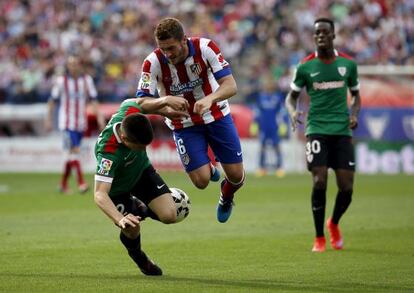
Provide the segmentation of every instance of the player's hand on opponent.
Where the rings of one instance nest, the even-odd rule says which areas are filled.
[[[355,129],[358,127],[358,120],[357,116],[351,115],[349,121],[349,125],[350,129],[354,130]]]
[[[116,225],[122,229],[124,229],[128,227],[135,227],[138,225],[139,225],[141,218],[130,213],[129,213],[120,220],[119,221]]]
[[[189,117],[189,113],[186,111],[188,110],[180,111],[175,110],[169,106],[167,106],[163,108],[162,115],[172,120],[185,118]]]
[[[298,124],[303,124],[303,123],[300,118],[301,115],[303,115],[303,111],[295,111],[290,115],[291,121],[292,131],[295,131],[297,128]]]
[[[182,96],[175,96],[169,95],[164,97],[166,104],[174,110],[183,112],[188,111],[189,105],[188,101]]]
[[[193,108],[194,113],[201,115],[202,115],[210,110],[211,105],[212,107],[212,102],[208,97],[204,97],[196,102],[194,105],[194,110]]]

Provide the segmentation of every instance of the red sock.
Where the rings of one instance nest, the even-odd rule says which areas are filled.
[[[84,184],[83,174],[81,168],[81,166],[79,160],[73,160],[72,162],[72,166],[76,169],[78,181],[78,185]]]
[[[228,181],[227,178],[225,178],[222,184],[221,189],[221,193],[224,199],[227,198],[232,198],[234,197],[234,193],[244,184],[244,175],[243,178],[241,182],[237,184],[234,184]]]
[[[61,187],[63,188],[67,188],[67,183],[71,173],[71,161],[66,161],[64,166],[64,170],[61,181]]]

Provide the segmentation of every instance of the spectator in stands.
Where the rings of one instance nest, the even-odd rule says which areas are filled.
[[[189,31],[189,35],[211,37],[215,39],[230,63],[234,65],[234,75],[240,85],[249,79],[248,69],[252,62],[259,65],[269,60],[284,60],[283,67],[288,68],[294,65],[313,49],[313,40],[309,37],[315,15],[327,15],[333,18],[338,28],[336,42],[337,49],[353,56],[359,64],[409,64],[414,62],[414,3],[409,0],[392,1],[371,0],[364,3],[359,0],[318,1],[314,0],[300,1],[275,0],[271,1],[246,0],[234,6],[234,1],[223,0],[219,6],[216,1],[173,1],[99,0],[83,1],[67,0],[55,1],[51,0],[25,1],[0,1],[0,90],[6,91],[5,102],[15,102],[16,94],[12,85],[18,84],[22,78],[21,69],[30,68],[34,64],[40,64],[41,75],[44,80],[50,78],[49,69],[65,62],[61,57],[76,50],[83,58],[91,60],[97,88],[100,93],[109,88],[113,93],[105,95],[108,101],[120,101],[131,92],[124,84],[135,84],[136,70],[129,69],[141,67],[140,61],[154,45],[150,31],[156,25],[156,21],[165,15],[180,16]],[[20,95],[21,103],[35,102],[40,96],[35,89],[32,96]],[[115,59],[115,69],[106,70],[102,64],[113,64]]]

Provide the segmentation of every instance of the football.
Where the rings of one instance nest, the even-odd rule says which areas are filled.
[[[183,190],[176,188],[172,187],[171,189],[170,187],[171,194],[176,206],[177,214],[177,218],[176,223],[183,221],[188,215],[190,211],[191,204],[190,200],[188,196]]]

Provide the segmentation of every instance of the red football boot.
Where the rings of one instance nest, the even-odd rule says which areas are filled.
[[[343,247],[343,241],[339,227],[339,225],[335,224],[332,222],[332,218],[329,218],[326,223],[330,236],[330,242],[333,249],[337,250],[341,250]]]

